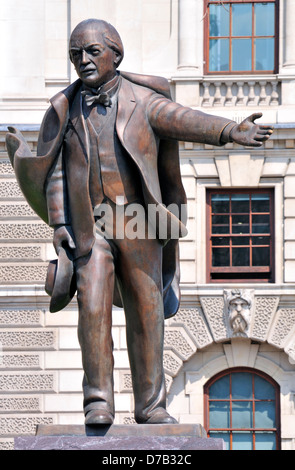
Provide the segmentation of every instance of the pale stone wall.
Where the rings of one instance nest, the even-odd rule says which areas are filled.
[[[168,393],[168,409],[181,422],[203,422],[203,385],[215,374],[230,367],[243,366],[255,368],[272,376],[281,387],[281,414],[282,448],[295,449],[294,397],[295,383],[295,175],[294,122],[295,94],[294,1],[286,0],[280,2],[280,50],[279,73],[275,76],[204,77],[203,72],[203,2],[199,0],[85,0],[81,1],[61,0],[2,0],[0,18],[0,50],[4,66],[0,75],[0,391],[0,449],[13,448],[13,436],[35,432],[38,423],[83,424],[81,383],[83,374],[77,335],[77,311],[75,299],[63,312],[52,314],[48,311],[48,298],[43,289],[48,261],[55,257],[51,241],[53,232],[37,218],[25,201],[16,182],[4,145],[6,124],[18,124],[35,153],[39,126],[51,96],[75,80],[76,75],[68,59],[67,43],[70,32],[77,23],[86,17],[99,17],[110,21],[120,32],[126,50],[122,70],[166,76],[170,81],[173,95],[178,102],[206,112],[226,116],[239,122],[253,112],[263,111],[264,121],[275,124],[274,136],[260,149],[246,149],[230,143],[220,148],[186,142],[180,143],[182,175],[189,206],[188,235],[180,244],[182,301],[179,313],[166,323],[164,363]],[[206,188],[229,188],[233,187],[274,188],[275,202],[275,284],[206,284]],[[133,400],[125,334],[124,313],[116,308],[113,315],[116,423],[133,423]],[[230,326],[226,304],[226,291],[232,288],[246,289],[253,300],[247,327],[238,337]]]
[[[224,368],[247,365],[268,373],[275,378],[272,369],[283,363],[278,382],[284,386],[284,403],[294,400],[295,360],[295,329],[294,276],[292,272],[294,235],[291,227],[294,217],[292,209],[293,194],[291,181],[293,169],[294,151],[290,144],[291,130],[277,128],[273,139],[265,148],[253,151],[248,149],[240,152],[231,143],[221,150],[202,145],[181,143],[181,163],[184,185],[188,196],[189,214],[189,233],[180,246],[181,257],[182,303],[179,313],[166,324],[164,364],[165,368],[169,410],[182,422],[203,422],[201,399],[203,384],[213,375]],[[77,310],[75,300],[61,312],[52,315],[48,310],[48,299],[43,289],[48,260],[54,257],[51,241],[52,231],[34,215],[19,191],[4,148],[2,148],[0,189],[2,188],[0,207],[2,222],[0,229],[0,277],[2,287],[0,291],[0,343],[1,347],[0,414],[2,434],[0,443],[4,447],[11,446],[13,435],[33,432],[37,423],[83,423],[81,383],[83,374],[77,335]],[[205,285],[205,188],[233,186],[244,174],[248,187],[275,187],[276,237],[276,284],[221,285]],[[126,345],[124,315],[121,310],[113,310],[113,336],[114,342],[116,423],[133,422],[133,400],[129,365]],[[242,338],[237,338],[229,326],[223,292],[231,287],[247,289],[254,298],[250,325]],[[294,441],[293,431],[293,411],[288,412],[285,406],[282,410],[282,428],[283,446],[292,448]],[[269,368],[256,359],[271,350]],[[28,130],[25,134],[33,150],[37,135]],[[209,357],[215,349],[219,351],[218,369]],[[206,372],[199,381],[200,363]],[[251,163],[251,172],[246,171]],[[235,164],[238,154],[239,165]],[[194,384],[191,390],[191,376]]]

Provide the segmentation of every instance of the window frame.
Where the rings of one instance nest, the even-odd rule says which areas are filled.
[[[253,443],[255,448],[255,431],[271,431],[276,433],[276,450],[281,450],[281,434],[280,411],[280,386],[274,379],[265,373],[259,370],[247,367],[232,367],[218,373],[209,379],[204,386],[204,427],[209,438],[210,436],[210,430],[215,431],[222,431],[217,428],[209,428],[209,413],[209,389],[215,382],[227,375],[244,372],[247,373],[252,374],[252,385],[254,380],[255,375],[269,382],[274,387],[275,393],[275,412],[276,428],[236,428],[232,427],[223,429],[224,431],[228,431],[230,435],[230,450],[232,450],[232,432],[241,430],[239,432],[248,431],[253,432]],[[232,399],[231,392],[230,388],[230,399],[213,399],[212,401],[230,401],[230,421],[231,423],[232,411],[232,403],[235,401],[244,401],[240,399]],[[267,399],[256,400],[253,395],[251,400],[244,399],[247,401],[253,401],[254,405],[252,409],[252,413],[255,414],[255,403],[259,401],[272,401]]]
[[[207,283],[234,283],[238,282],[249,283],[275,283],[275,263],[274,250],[275,230],[274,223],[275,219],[274,198],[274,188],[259,188],[237,189],[231,188],[227,189],[219,188],[217,189],[207,188],[206,195],[206,273]],[[218,194],[230,195],[237,194],[248,194],[251,196],[257,194],[268,194],[270,199],[269,216],[270,231],[269,234],[260,234],[250,231],[242,235],[244,237],[263,236],[269,236],[269,244],[264,246],[269,246],[269,265],[264,267],[258,266],[250,266],[251,262],[246,266],[212,267],[212,238],[219,234],[212,234],[212,224],[211,195]],[[219,235],[230,240],[228,247],[231,255],[233,247],[238,246],[231,243],[231,239],[240,235],[233,233],[230,229],[228,234],[221,234]],[[249,228],[251,224],[251,214],[255,214],[249,207],[249,211],[243,214],[249,214]],[[230,209],[229,216],[231,218],[233,214],[238,214]],[[250,240],[249,247],[249,254],[253,246]],[[252,275],[243,277],[243,272]],[[230,226],[233,225],[229,221]],[[217,276],[220,272],[220,277]],[[263,277],[263,272],[266,275]]]
[[[254,70],[254,46],[253,42],[256,36],[252,33],[252,35],[246,37],[251,38],[252,42],[251,55],[252,53],[252,70],[244,71],[231,71],[231,41],[233,37],[231,33],[231,26],[230,29],[229,36],[220,36],[219,39],[226,38],[230,38],[229,62],[229,70],[225,71],[209,71],[209,45],[211,36],[209,36],[210,32],[210,21],[209,8],[210,4],[221,4],[220,0],[204,0],[204,74],[207,75],[259,75],[270,75],[277,74],[279,62],[278,63],[279,41],[279,0],[267,0],[266,3],[275,3],[275,20],[274,43],[274,70]],[[262,0],[224,0],[222,3],[224,7],[227,4],[263,3]],[[237,38],[244,38],[244,36],[234,36]]]

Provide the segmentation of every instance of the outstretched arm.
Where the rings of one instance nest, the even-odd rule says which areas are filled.
[[[151,126],[159,137],[178,140],[204,143],[218,146],[223,145],[228,142],[235,142],[242,145],[258,147],[269,138],[273,131],[272,126],[265,126],[254,124],[255,119],[261,117],[262,113],[255,113],[245,119],[242,123],[238,124],[229,119],[209,114],[180,105],[160,95],[155,94],[151,98],[148,108],[148,115]]]
[[[262,116],[262,113],[254,113],[243,121],[232,128],[230,132],[230,140],[241,145],[247,146],[260,147],[265,141],[269,139],[273,132],[273,126],[255,124],[254,121]]]

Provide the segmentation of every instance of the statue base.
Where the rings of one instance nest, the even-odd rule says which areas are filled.
[[[37,425],[36,436],[21,436],[15,438],[14,450],[90,450],[113,451],[129,450],[136,451],[175,451],[206,450],[224,450],[224,441],[220,439],[207,438],[204,428],[199,424],[176,424],[142,425],[137,424],[133,425],[90,426],[76,425]]]

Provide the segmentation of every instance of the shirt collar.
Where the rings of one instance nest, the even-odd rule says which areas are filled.
[[[118,90],[121,83],[121,78],[120,74],[117,74],[116,76],[109,81],[103,84],[98,88],[94,88],[88,87],[84,84],[83,85],[83,90],[88,91],[90,91],[92,94],[97,95],[103,93],[108,93],[111,99],[114,96]]]

